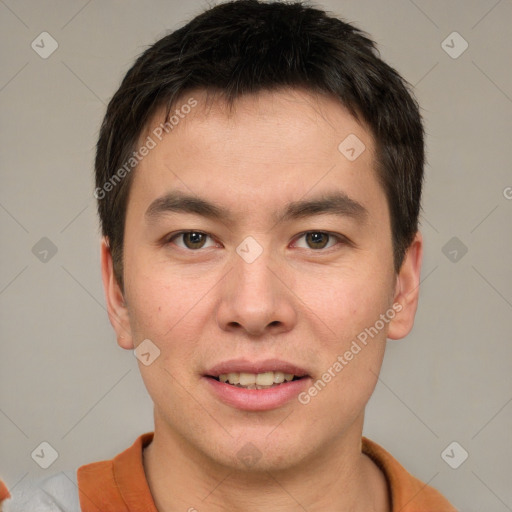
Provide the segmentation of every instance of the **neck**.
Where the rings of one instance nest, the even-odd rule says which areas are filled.
[[[385,477],[372,460],[360,451],[363,417],[359,418],[345,434],[336,439],[322,452],[301,462],[299,466],[279,471],[244,472],[218,464],[189,445],[187,441],[161,424],[155,414],[155,433],[152,443],[144,450],[143,457],[144,468],[153,499],[159,512],[168,512],[178,510],[193,512],[254,512],[268,509],[277,512],[295,512],[300,509],[315,512],[330,510],[349,510],[356,512],[390,512],[390,504]]]

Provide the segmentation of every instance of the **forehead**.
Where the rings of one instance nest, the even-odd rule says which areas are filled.
[[[144,196],[146,204],[165,193],[176,190],[214,199],[222,197],[223,204],[246,208],[258,201],[261,209],[270,201],[285,202],[296,200],[309,193],[324,194],[336,189],[350,196],[383,195],[374,171],[374,140],[369,130],[357,120],[334,98],[296,89],[266,91],[237,98],[231,109],[221,97],[211,98],[202,91],[193,91],[182,96],[173,107],[170,122],[165,123],[163,110],[157,113],[141,136],[140,145],[149,137],[154,143],[154,147],[137,167],[132,185],[136,196]]]
[[[159,109],[145,128],[141,136],[155,135],[159,137],[158,129],[167,127],[164,137],[171,133],[185,137],[189,128],[213,135],[221,133],[226,143],[236,138],[236,132],[243,131],[245,135],[254,135],[244,141],[244,149],[250,147],[253,139],[255,144],[265,142],[274,147],[279,146],[284,154],[287,148],[295,143],[304,147],[314,146],[316,151],[322,149],[316,136],[320,134],[325,143],[331,141],[324,136],[329,135],[337,140],[345,134],[356,133],[362,137],[369,152],[373,152],[373,137],[370,130],[361,119],[356,119],[344,105],[335,97],[299,88],[282,88],[269,91],[263,90],[253,94],[245,94],[228,103],[220,93],[210,91],[194,90],[184,94],[175,100],[166,124],[164,109]],[[280,137],[274,137],[278,130]]]

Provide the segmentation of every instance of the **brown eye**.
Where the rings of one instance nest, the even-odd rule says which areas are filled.
[[[310,231],[302,234],[297,240],[305,239],[305,244],[297,244],[297,246],[303,248],[308,249],[319,250],[331,247],[337,243],[343,242],[343,236],[337,236],[333,234],[325,232],[318,232]]]
[[[206,235],[202,233],[198,232],[189,232],[183,234],[183,239],[186,246],[191,249],[195,249],[202,248],[206,239]]]
[[[185,249],[194,250],[200,249],[204,247],[207,239],[211,237],[205,233],[197,231],[188,231],[184,232],[178,233],[171,238],[168,243],[174,242],[177,245]],[[183,243],[177,243],[180,239]]]
[[[325,233],[319,232],[311,232],[306,234],[306,240],[310,247],[316,249],[321,249],[326,246],[329,239],[329,235]]]

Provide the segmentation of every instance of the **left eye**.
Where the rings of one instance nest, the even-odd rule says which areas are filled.
[[[189,231],[187,232],[182,232],[175,235],[167,241],[169,243],[177,239],[183,240],[184,245],[175,244],[180,247],[191,250],[204,248],[206,239],[211,237],[205,233],[197,231]]]
[[[307,232],[301,235],[297,240],[299,240],[304,238],[308,246],[302,248],[311,249],[324,249],[328,246],[329,247],[336,244],[327,245],[332,241],[336,242],[340,242],[341,238],[326,232],[317,232],[313,231],[311,232]]]

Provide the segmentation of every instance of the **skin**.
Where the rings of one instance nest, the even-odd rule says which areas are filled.
[[[130,350],[149,338],[162,352],[150,366],[138,365],[154,406],[155,433],[153,442],[144,450],[144,468],[158,511],[196,509],[200,512],[273,510],[277,512],[341,510],[389,512],[390,506],[385,477],[360,448],[365,406],[374,390],[388,339],[400,339],[411,331],[418,300],[423,238],[418,232],[397,275],[394,271],[390,220],[386,197],[374,171],[374,143],[370,132],[334,99],[294,89],[260,93],[238,99],[231,115],[220,98],[206,108],[202,91],[190,93],[199,103],[138,165],[131,188],[126,217],[124,249],[124,295],[114,277],[108,243],[102,242],[102,271],[110,318],[121,347]],[[314,383],[345,352],[356,337],[397,302],[404,308],[305,406],[295,399],[271,411],[247,412],[230,407],[213,396],[201,375],[214,364],[241,356],[253,361],[276,357],[307,369]],[[272,216],[288,203],[336,190],[344,193],[368,210],[364,219],[324,214],[276,224]],[[168,213],[150,222],[144,214],[151,203],[163,193],[175,190],[194,194],[229,209],[234,221],[231,225],[192,214]],[[255,238],[264,251],[250,265],[236,253],[236,247],[248,236]],[[349,161],[337,147],[350,134],[355,134],[367,148],[355,161]],[[198,250],[185,235],[165,244],[171,234],[184,230],[197,230],[209,235]],[[347,238],[345,242],[329,237],[326,248],[307,240],[304,231],[336,233]],[[249,442],[262,454],[253,466],[247,467],[237,454]],[[143,137],[162,120],[160,112]]]

